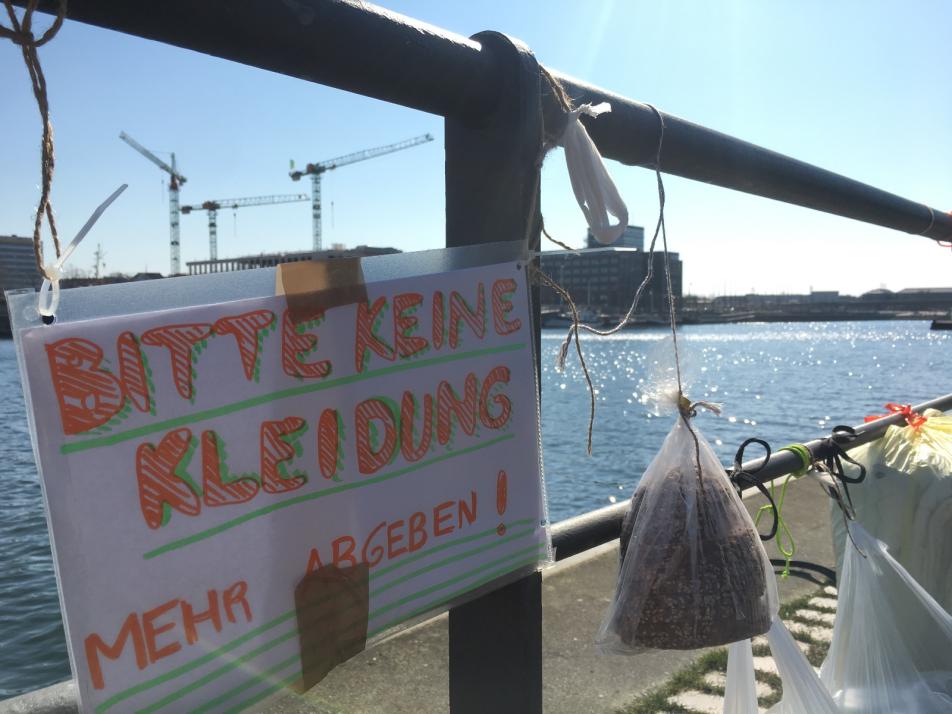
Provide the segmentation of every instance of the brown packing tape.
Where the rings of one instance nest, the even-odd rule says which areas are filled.
[[[321,311],[367,300],[367,293],[359,258],[332,258],[321,261],[300,261],[277,265],[275,295],[285,295],[290,318],[293,324],[298,324],[315,318]]]
[[[295,602],[299,639],[302,676],[299,685],[300,691],[306,691],[318,683],[338,665],[363,651],[366,645],[369,609],[369,567],[365,562],[353,567],[341,568],[331,565],[319,568],[302,579],[295,589]]]

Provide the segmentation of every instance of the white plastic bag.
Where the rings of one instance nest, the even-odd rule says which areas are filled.
[[[833,700],[814,670],[781,620],[776,618],[766,636],[783,685],[783,698],[768,710],[768,714],[838,714],[838,710]],[[728,714],[759,714],[756,696],[756,686],[750,640],[731,644],[729,649],[727,679],[723,713]]]
[[[670,649],[693,649],[726,644],[766,632],[777,609],[776,583],[770,563],[749,515],[714,452],[697,429],[680,416],[636,488],[622,531],[623,560],[614,598],[596,640],[602,651],[629,654],[645,648]]]
[[[873,537],[885,543],[891,555],[948,612],[952,613],[952,479],[952,419],[935,410],[927,410],[923,415],[927,420],[918,425],[890,426],[882,438],[851,452],[852,457],[866,466],[867,474],[864,482],[849,486],[849,493],[857,519]],[[833,504],[831,518],[838,571],[842,575],[846,530],[840,510]],[[847,473],[852,474],[854,468],[846,465]]]
[[[857,521],[849,525],[855,547],[847,543],[838,595],[839,601],[831,646],[821,669],[821,677],[842,712],[869,714],[892,714],[898,712],[929,714],[952,711],[952,619],[889,553],[885,544],[870,535]]]
[[[768,710],[768,714],[837,714],[838,710],[829,693],[779,617],[773,623],[767,634],[767,639],[783,685],[783,699]]]
[[[627,227],[628,210],[605,166],[598,150],[578,116],[584,114],[593,117],[612,110],[610,104],[604,102],[594,106],[585,104],[570,112],[561,142],[564,149],[569,178],[578,203],[596,240],[603,245],[608,245],[618,240]],[[617,220],[613,225],[608,215],[614,216]]]
[[[748,639],[730,644],[728,651],[728,659],[723,714],[759,714],[756,690],[756,682],[754,672],[751,641]]]

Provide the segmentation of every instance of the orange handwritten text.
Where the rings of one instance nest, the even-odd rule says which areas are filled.
[[[405,554],[420,550],[430,539],[443,537],[474,523],[477,518],[477,492],[471,491],[467,498],[442,502],[428,510],[415,512],[406,518],[379,522],[370,530],[365,538],[359,539],[351,535],[342,535],[331,540],[325,554],[330,556],[331,564],[338,567],[345,566],[353,567],[360,563],[366,563],[372,568],[386,560],[394,560]],[[308,574],[324,566],[319,548],[313,546],[309,551],[307,569]]]
[[[141,670],[181,650],[183,645],[177,631],[182,631],[186,645],[193,645],[202,640],[197,625],[208,622],[216,634],[223,629],[222,612],[229,623],[237,624],[242,617],[245,623],[252,622],[252,611],[247,599],[247,583],[239,580],[219,594],[215,589],[207,590],[207,610],[196,612],[192,605],[182,598],[175,598],[142,613],[133,612],[125,617],[114,640],[110,644],[100,633],[91,633],[84,639],[84,652],[94,689],[105,689],[104,660],[120,660],[131,649],[137,669]]]
[[[325,317],[325,309],[317,304],[297,315],[285,308],[276,329],[278,319],[272,310],[260,309],[220,317],[214,321],[167,325],[148,328],[139,337],[127,330],[117,335],[115,347],[116,369],[112,368],[102,346],[84,337],[71,337],[45,344],[52,382],[65,435],[81,434],[102,427],[112,429],[133,410],[156,413],[156,391],[144,348],[161,351],[167,358],[151,365],[162,364],[175,390],[161,390],[163,398],[175,395],[192,403],[195,399],[195,382],[211,337],[230,337],[226,344],[233,345],[234,364],[240,365],[246,381],[259,381],[266,336],[273,334],[282,373],[298,379],[324,379],[332,373],[331,359],[319,358],[318,330]],[[507,336],[523,328],[521,319],[511,317],[518,283],[510,277],[448,291],[437,290],[428,296],[418,292],[405,292],[332,309],[354,311],[353,339],[355,372],[359,374],[368,370],[373,359],[389,362],[414,359],[431,350],[456,350],[487,338],[491,326],[497,336]],[[215,347],[214,368],[222,367],[223,346]],[[424,334],[420,314],[429,317],[429,334]],[[468,414],[472,400],[468,392],[462,399]],[[331,433],[327,422],[321,434]]]

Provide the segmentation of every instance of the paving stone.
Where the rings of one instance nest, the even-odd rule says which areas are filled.
[[[668,698],[668,703],[674,705],[683,707],[702,714],[722,714],[724,705],[724,701],[723,697],[709,694],[692,690],[688,690]]]
[[[833,597],[836,597],[838,593],[837,588],[833,586],[826,586],[822,589],[824,593]]]
[[[815,597],[808,600],[808,605],[815,608],[821,608],[835,611],[837,608],[837,600],[830,598]]]
[[[753,659],[753,663],[755,670],[767,673],[779,674],[775,661],[772,657],[755,657]]]
[[[752,639],[752,647],[763,646],[770,646],[767,639],[765,635],[760,635]]]
[[[802,635],[807,636],[818,642],[826,643],[830,643],[832,639],[832,631],[829,627],[817,625],[809,625],[801,622],[791,621],[785,621],[787,628],[793,636]]]
[[[708,686],[726,688],[726,674],[722,672],[708,672],[704,677],[704,681]],[[764,682],[756,681],[756,694],[759,699],[774,694],[774,689]]]
[[[834,626],[836,615],[831,613],[800,609],[795,612],[794,616],[800,619],[815,623],[820,623],[829,626]]]

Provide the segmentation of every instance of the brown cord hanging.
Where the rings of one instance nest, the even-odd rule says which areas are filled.
[[[37,0],[30,0],[25,8],[22,19],[18,19],[10,0],[3,0],[12,27],[0,26],[0,38],[8,39],[20,47],[30,78],[43,126],[41,149],[41,175],[42,179],[41,194],[35,217],[33,237],[36,265],[40,274],[49,279],[43,258],[41,230],[44,214],[48,220],[53,243],[57,258],[62,254],[50,195],[55,165],[53,130],[50,115],[46,81],[39,60],[37,49],[47,43],[56,35],[63,23],[67,6],[66,0],[59,0],[57,15],[51,25],[39,38],[35,37],[32,28],[33,15],[37,5]]]

